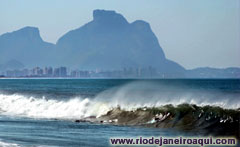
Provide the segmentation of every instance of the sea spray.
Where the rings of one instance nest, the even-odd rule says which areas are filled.
[[[0,113],[6,115],[16,115],[20,116],[37,118],[64,119],[80,119],[92,116],[99,117],[105,114],[109,111],[115,108],[119,107],[122,109],[130,111],[145,107],[150,108],[159,107],[170,104],[176,106],[184,103],[191,104],[204,107],[208,105],[213,106],[218,106],[222,108],[231,109],[236,109],[240,108],[239,97],[239,93],[225,93],[221,91],[213,90],[207,90],[201,89],[191,88],[187,85],[174,85],[164,84],[156,82],[142,81],[135,81],[128,84],[123,85],[108,89],[92,97],[83,98],[82,96],[77,96],[69,97],[65,99],[59,99],[52,97],[38,96],[34,95],[14,94],[0,94]]]
[[[105,105],[100,103],[96,103],[92,101],[87,98],[83,99],[78,97],[79,98],[72,98],[68,100],[59,100],[42,98],[26,97],[28,96],[13,94],[15,95],[5,95],[1,94],[0,97],[0,109],[2,113],[2,114],[9,115],[16,115],[37,118],[46,118],[67,119],[74,119],[88,117],[92,115],[97,116],[99,116],[105,113],[110,110],[103,106]]]
[[[188,85],[180,84],[182,85],[172,85],[149,81],[136,81],[124,85],[119,87],[112,88],[102,92],[95,97],[96,100],[108,103],[111,107],[115,107],[119,106],[127,110],[136,109],[140,107],[157,107],[166,105],[170,104],[176,106],[183,103],[194,104],[200,106],[207,106],[205,105],[217,106],[229,109],[235,109],[240,108],[240,104],[239,100],[240,96],[240,93],[226,93],[222,91],[216,90],[212,90],[197,89],[192,87]]]

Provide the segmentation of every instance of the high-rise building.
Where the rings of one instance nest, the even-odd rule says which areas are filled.
[[[60,76],[60,72],[59,68],[55,68],[54,71],[54,75],[53,73],[54,77],[59,77]]]
[[[58,67],[60,68],[55,68],[54,71],[54,76],[57,77],[67,77],[67,68],[65,67]]]
[[[35,67],[33,70],[33,71],[32,75],[35,76],[42,76],[43,74],[43,69],[42,69],[39,67]]]
[[[60,77],[66,77],[67,75],[67,68],[65,67],[61,67],[59,68],[60,70]]]
[[[53,68],[51,67],[45,67],[44,70],[43,74],[45,74],[43,75],[49,77],[53,76]]]

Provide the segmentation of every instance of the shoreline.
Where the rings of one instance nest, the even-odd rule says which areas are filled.
[[[77,77],[0,77],[0,81],[2,79],[96,79],[94,80],[98,79],[109,80],[107,79],[112,80],[119,80],[117,79],[122,80],[240,80],[240,78],[147,78],[141,77],[143,78],[133,77],[121,77],[123,78],[119,77],[81,77],[83,78]]]

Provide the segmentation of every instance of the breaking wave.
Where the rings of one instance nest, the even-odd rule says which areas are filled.
[[[42,98],[29,97],[22,95],[17,94],[11,95],[5,95],[1,94],[0,97],[0,112],[5,115],[16,115],[29,117],[40,118],[54,118],[61,119],[59,118],[66,119],[75,119],[82,118],[94,115],[94,116],[98,116],[105,113],[108,110],[104,104],[100,103],[95,103],[86,98],[84,99],[78,98],[74,98],[64,101],[66,100],[58,100]]]
[[[105,91],[99,94],[94,97],[84,98],[78,97],[74,97],[64,100],[33,96],[29,96],[21,94],[0,94],[0,114],[5,115],[16,115],[20,116],[37,118],[64,119],[80,119],[88,117],[93,116],[99,117],[105,114],[114,108],[119,107],[125,110],[133,110],[139,108],[147,107],[150,108],[155,107],[159,107],[170,104],[176,106],[184,103],[197,105],[198,106],[204,106],[208,105],[213,106],[217,106],[228,109],[236,109],[240,108],[239,93],[225,93],[218,91],[213,90],[209,91],[204,90],[190,89],[181,85],[180,89],[179,86],[160,85],[155,83],[143,82],[134,82],[120,87],[116,87]]]
[[[14,143],[10,143],[4,142],[0,140],[0,146],[3,147],[20,147],[20,145]]]
[[[112,107],[120,106],[122,108],[130,110],[134,108],[145,107],[157,107],[170,104],[174,106],[185,103],[190,104],[194,104],[200,106],[204,106],[208,105],[213,106],[217,106],[228,109],[235,109],[240,108],[240,91],[234,92],[225,92],[213,89],[205,90],[207,89],[202,89],[198,87],[197,88],[191,87],[187,85],[172,85],[162,84],[151,82],[134,82],[123,86],[111,89],[99,94],[95,99],[102,102],[109,102]]]

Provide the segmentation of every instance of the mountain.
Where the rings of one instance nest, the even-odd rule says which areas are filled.
[[[218,68],[202,67],[201,68],[191,69],[193,70],[188,70],[186,73],[186,77],[191,78],[240,78],[240,68],[232,67],[220,69]]]
[[[129,23],[122,15],[117,13],[114,11],[94,10],[93,15],[93,20],[79,28],[71,31],[62,36],[57,42],[56,44],[58,52],[60,52],[62,56],[59,56],[59,61],[64,61],[65,65],[67,66],[85,69],[121,69],[124,67],[153,67],[164,73],[182,73],[186,70],[183,67],[176,63],[167,59],[166,58],[163,51],[158,42],[157,38],[152,31],[150,26],[147,22],[140,20],[134,21],[133,23]]]
[[[152,31],[150,26],[146,21],[138,20],[130,23],[120,14],[114,11],[98,10],[93,10],[93,20],[80,27],[65,34],[58,40],[56,44],[52,44],[44,41],[41,37],[38,28],[32,27],[25,27],[19,30],[0,35],[0,71],[5,71],[9,69],[21,69],[24,67],[29,68],[38,66],[42,67],[47,66],[66,66],[72,68],[91,70],[99,69],[106,70],[120,69],[127,68],[131,69],[135,68],[148,69],[156,69],[159,77],[171,77],[204,78],[240,78],[240,68],[228,68],[224,69],[204,68],[200,68],[189,70],[185,70],[182,66],[171,60],[167,59],[155,35]]]
[[[0,64],[0,71],[13,70],[17,69],[17,70],[25,68],[24,67],[24,65],[20,62],[16,60],[12,60],[8,61],[6,63],[2,64]]]
[[[157,38],[152,31],[150,26],[147,22],[140,20],[130,23],[120,14],[119,14],[114,11],[94,10],[93,13],[93,20],[78,29],[70,31],[64,35],[58,40],[56,45],[43,41],[40,35],[38,28],[32,27],[26,27],[16,31],[4,34],[0,36],[0,64],[3,64],[11,60],[15,60],[20,62],[27,67],[41,66],[67,66],[71,68],[88,69],[101,69],[106,70],[128,68],[145,68],[152,67],[163,73],[172,73],[181,75],[186,71],[183,67],[176,63],[166,58],[163,51],[158,42]]]
[[[32,27],[25,27],[21,29],[13,32],[7,33],[4,34],[0,36],[0,65],[2,62],[2,64],[11,60],[14,60],[20,62],[28,67],[39,66],[44,66],[49,65],[52,61],[51,55],[53,55],[55,45],[50,43],[44,42],[40,36],[40,34],[38,28]]]

